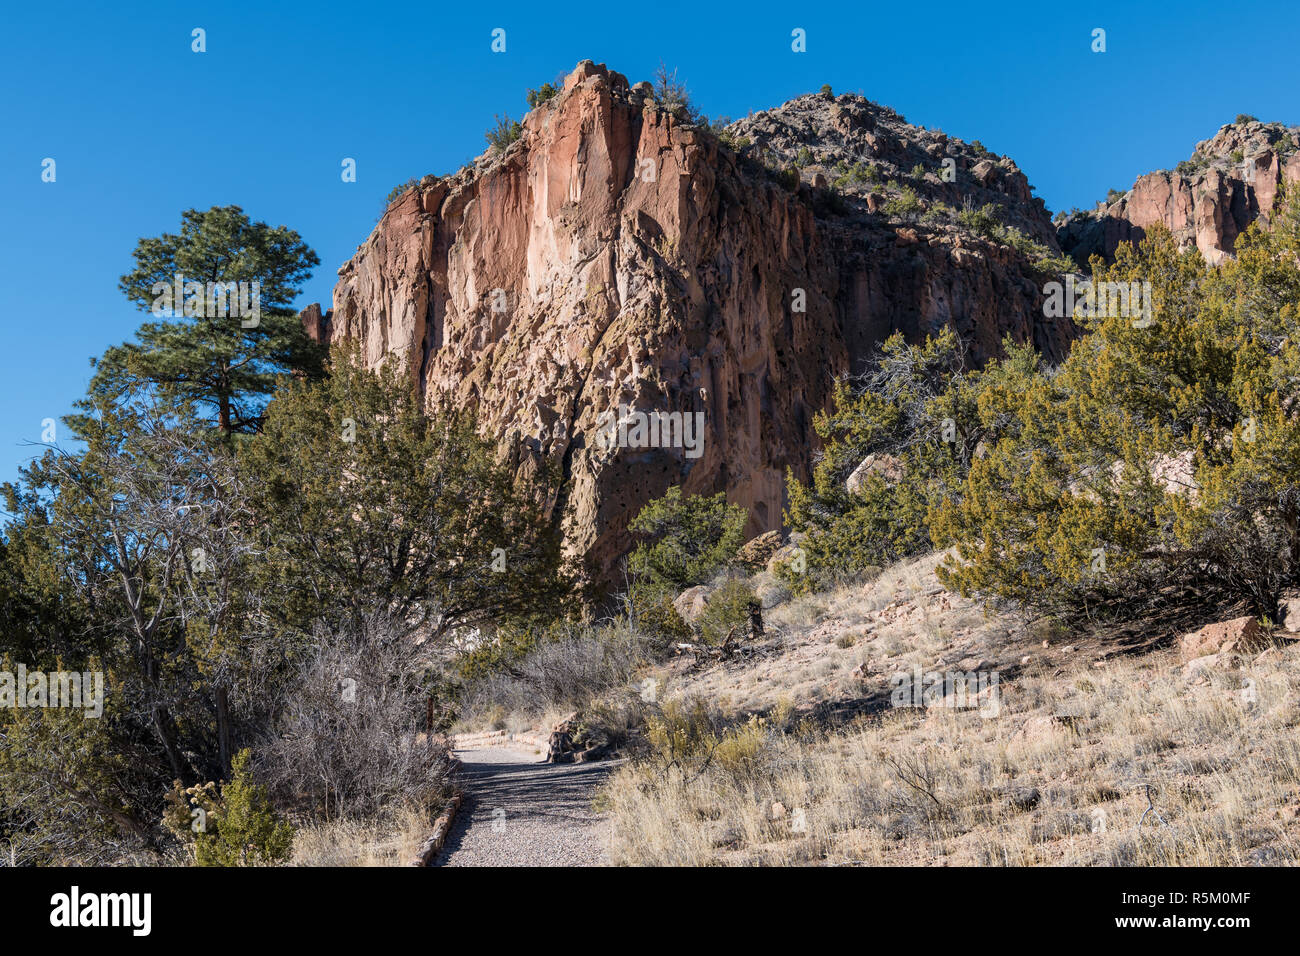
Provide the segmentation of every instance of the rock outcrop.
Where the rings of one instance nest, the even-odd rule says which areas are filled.
[[[680,483],[687,494],[722,492],[749,512],[749,536],[781,527],[786,468],[806,478],[817,441],[811,424],[837,376],[862,369],[877,344],[895,330],[914,340],[951,325],[962,335],[975,362],[996,354],[1003,336],[1033,343],[1051,359],[1063,356],[1073,330],[1068,321],[1043,318],[1043,257],[1060,254],[1045,212],[1012,162],[942,135],[909,127],[895,113],[854,95],[813,94],[715,131],[660,108],[644,85],[586,60],[566,79],[562,91],[523,118],[520,139],[448,177],[428,176],[392,203],[371,235],[339,272],[331,311],[306,310],[303,323],[321,341],[354,341],[370,366],[395,356],[429,396],[448,396],[477,407],[484,430],[515,442],[526,461],[558,463],[564,486],[555,507],[571,552],[587,558],[596,577],[615,578],[617,560],[632,546],[626,524],[646,502]],[[1016,244],[964,229],[956,205],[995,208]]]
[[[1073,214],[1064,220],[1057,234],[1062,248],[1084,266],[1094,253],[1110,260],[1121,243],[1139,243],[1151,226],[1163,222],[1184,247],[1195,245],[1209,263],[1216,264],[1233,252],[1237,237],[1257,218],[1266,226],[1282,182],[1300,183],[1300,128],[1245,120],[1222,127],[1213,138],[1198,143],[1193,157],[1173,171],[1156,171],[1140,177],[1128,192],[1087,212]]]

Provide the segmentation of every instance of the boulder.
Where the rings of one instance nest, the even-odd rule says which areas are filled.
[[[1210,670],[1230,670],[1240,664],[1240,659],[1236,654],[1229,652],[1222,652],[1209,654],[1193,659],[1184,664],[1182,671],[1182,676],[1189,681],[1194,681],[1207,678]]]
[[[846,482],[846,488],[850,494],[857,494],[869,476],[879,475],[890,487],[903,478],[903,467],[900,459],[895,456],[884,453],[868,454],[849,476]]]
[[[780,530],[773,530],[764,533],[748,541],[736,552],[736,560],[749,571],[753,572],[764,568],[772,557],[781,549],[783,540]]]
[[[970,169],[971,177],[985,187],[991,186],[995,181],[997,177],[997,170],[995,164],[988,160],[981,160]]]
[[[1290,631],[1300,631],[1300,592],[1290,591],[1283,594],[1279,602],[1279,619],[1278,624]]]
[[[1221,652],[1234,651],[1244,653],[1259,651],[1267,647],[1267,640],[1254,617],[1248,615],[1207,625],[1199,630],[1182,635],[1179,639],[1180,657],[1186,662]]]
[[[800,547],[805,535],[799,532],[792,532],[789,537],[787,543],[778,548],[769,558],[766,563],[766,571],[775,573],[776,567],[779,563],[791,561]]]
[[[714,589],[706,585],[698,585],[683,591],[673,602],[673,606],[683,621],[689,624],[694,624],[704,611],[708,598]]]

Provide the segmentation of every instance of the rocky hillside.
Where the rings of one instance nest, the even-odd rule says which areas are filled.
[[[392,203],[371,235],[340,270],[331,310],[307,309],[303,321],[321,340],[354,340],[370,365],[396,355],[430,396],[443,395],[478,406],[485,429],[517,439],[525,462],[548,459],[560,466],[565,486],[555,506],[571,552],[588,558],[598,576],[610,576],[630,544],[626,524],[648,500],[681,483],[687,493],[723,492],[750,511],[750,534],[780,527],[786,468],[806,477],[817,441],[810,425],[837,375],[861,368],[877,343],[897,329],[913,340],[951,325],[963,335],[976,362],[994,354],[1006,334],[1059,358],[1073,332],[1068,323],[1043,318],[1041,284],[1063,261],[1045,212],[1014,163],[938,133],[909,126],[896,113],[853,95],[813,94],[723,127],[709,127],[660,106],[650,87],[585,60],[568,77],[560,93],[525,116],[518,139],[449,177],[427,176]],[[597,424],[620,409],[702,414],[703,447],[602,447],[594,439]]]
[[[1094,253],[1110,259],[1121,242],[1139,242],[1153,223],[1165,223],[1184,246],[1194,244],[1212,265],[1233,251],[1236,239],[1257,217],[1266,223],[1282,182],[1300,183],[1300,128],[1242,118],[1240,122],[1222,126],[1215,136],[1197,144],[1194,155],[1173,171],[1161,170],[1140,177],[1129,191],[1099,204],[1095,209],[1065,217],[1059,229],[1059,242],[1063,249],[1084,266]]]

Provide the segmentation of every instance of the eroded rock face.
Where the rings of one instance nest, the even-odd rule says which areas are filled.
[[[1282,182],[1300,183],[1300,128],[1253,121],[1223,126],[1213,138],[1198,143],[1194,156],[1174,171],[1157,171],[1140,177],[1128,193],[1089,212],[1077,214],[1065,220],[1058,234],[1061,247],[1083,266],[1094,253],[1110,260],[1121,242],[1140,242],[1151,225],[1164,223],[1184,247],[1195,245],[1210,264],[1217,264],[1233,252],[1237,238],[1257,218],[1266,226]]]
[[[897,329],[914,340],[952,324],[965,338],[976,362],[996,353],[1003,335],[1034,343],[1050,357],[1062,357],[1071,331],[1067,323],[1042,318],[1041,276],[1021,253],[942,222],[902,221],[869,211],[866,191],[835,193],[786,177],[655,106],[642,83],[632,89],[620,74],[585,61],[568,78],[560,95],[527,114],[520,140],[448,178],[427,177],[392,204],[372,234],[340,271],[331,312],[307,309],[303,322],[320,340],[353,340],[370,366],[394,355],[427,392],[475,405],[486,432],[519,440],[526,462],[548,459],[560,466],[565,486],[555,506],[571,552],[587,558],[595,576],[611,579],[631,543],[626,524],[646,502],[680,483],[687,494],[724,492],[750,514],[748,535],[780,528],[787,466],[806,479],[816,443],[811,417],[826,404],[835,376],[860,369],[876,344]],[[698,416],[704,440],[696,450],[638,441],[637,416],[654,412]],[[1008,216],[1052,241],[1040,205],[1018,206],[1019,172],[990,163],[984,179],[1007,190]],[[854,134],[869,121],[856,97],[824,115]]]

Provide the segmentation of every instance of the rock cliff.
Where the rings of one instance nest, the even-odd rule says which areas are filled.
[[[1068,323],[1043,318],[1041,285],[1061,254],[1046,214],[1014,163],[940,134],[910,127],[892,111],[853,95],[812,94],[724,127],[661,107],[650,88],[586,60],[567,78],[560,93],[525,116],[517,140],[448,177],[427,176],[392,203],[373,232],[340,271],[331,310],[309,307],[302,319],[317,339],[356,342],[369,365],[397,356],[428,395],[451,396],[477,407],[485,430],[518,439],[535,460],[548,459],[560,466],[564,484],[556,512],[571,551],[588,559],[596,577],[611,578],[631,542],[625,526],[645,502],[679,483],[687,493],[725,493],[750,513],[750,534],[781,527],[786,468],[806,477],[817,442],[811,426],[836,376],[861,369],[877,343],[896,330],[915,340],[950,324],[963,335],[976,362],[996,353],[1005,334],[1060,358],[1072,333]],[[702,416],[701,447],[636,447],[636,415],[658,412]],[[632,422],[632,438],[623,444],[596,440],[611,416]],[[980,208],[1003,224],[997,231],[966,229],[961,213]]]
[[[1082,266],[1095,254],[1110,259],[1122,242],[1139,242],[1152,225],[1163,222],[1184,246],[1195,245],[1210,264],[1216,264],[1233,252],[1236,239],[1257,218],[1266,225],[1282,182],[1300,183],[1300,128],[1242,118],[1240,122],[1223,126],[1213,138],[1198,143],[1194,155],[1173,171],[1156,171],[1140,177],[1128,192],[1101,203],[1095,209],[1063,218],[1058,236],[1061,247]]]

